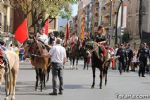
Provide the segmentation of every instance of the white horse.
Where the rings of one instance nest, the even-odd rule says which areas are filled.
[[[4,64],[0,64],[0,86],[5,78],[6,92],[6,96],[5,100],[10,100],[8,99],[14,100],[15,98],[15,94],[16,80],[18,74],[19,68],[19,57],[15,52],[9,50],[5,51],[7,59],[8,59],[9,66],[10,68],[9,67],[7,72],[5,69],[6,65],[5,67]],[[8,76],[6,79],[6,75]],[[0,59],[2,59],[1,57]]]

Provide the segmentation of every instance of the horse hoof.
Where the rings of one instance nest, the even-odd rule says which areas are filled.
[[[15,100],[15,96],[12,96],[11,100]]]
[[[93,87],[95,86],[91,86],[91,89],[95,88]]]
[[[4,100],[9,100],[9,97],[5,97]]]
[[[102,87],[98,88],[101,89],[102,89]]]

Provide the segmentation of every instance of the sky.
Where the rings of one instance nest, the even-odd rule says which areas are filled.
[[[73,4],[72,7],[72,16],[76,16],[78,11],[78,5],[77,4]]]

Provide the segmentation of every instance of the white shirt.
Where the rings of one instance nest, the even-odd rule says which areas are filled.
[[[47,35],[43,34],[44,35],[40,35],[39,38],[41,41],[48,45],[48,43],[49,39]]]
[[[70,43],[74,43],[72,42],[76,43],[78,41],[78,37],[74,35],[70,38]]]
[[[56,44],[58,45],[53,46],[49,52],[49,53],[51,56],[51,62],[59,63],[63,64],[64,61],[66,57],[66,51],[64,47],[63,48],[60,44]]]

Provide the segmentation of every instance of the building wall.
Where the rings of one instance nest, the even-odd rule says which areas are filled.
[[[78,26],[78,22],[77,24],[78,20],[78,16],[74,16],[76,17],[73,17],[73,30],[72,28],[73,32],[77,33],[77,32],[78,28],[77,30]]]
[[[131,40],[132,39],[131,43],[134,44],[136,43],[138,46],[140,44],[140,40],[139,29],[139,0],[129,0],[128,3],[128,7],[127,11],[128,9],[127,18],[127,32],[129,32],[130,36]]]
[[[92,2],[90,2],[85,8],[85,31],[88,32],[92,32],[92,14],[93,16],[92,11]]]
[[[2,2],[1,0],[0,5],[0,31],[1,33],[8,32],[6,33],[10,32],[13,32],[13,10],[10,6],[8,0],[5,0],[5,2]]]
[[[144,14],[143,12],[143,17],[142,22],[143,20],[142,25],[142,29],[145,33],[146,32],[150,33],[150,27],[149,29],[150,23],[150,18],[149,20],[150,16],[150,0],[145,0],[141,1],[143,2],[143,7],[142,5],[143,10]]]
[[[92,32],[95,33],[96,32],[99,25],[99,15],[100,17],[99,12],[99,1],[97,0],[93,0],[92,5]]]

